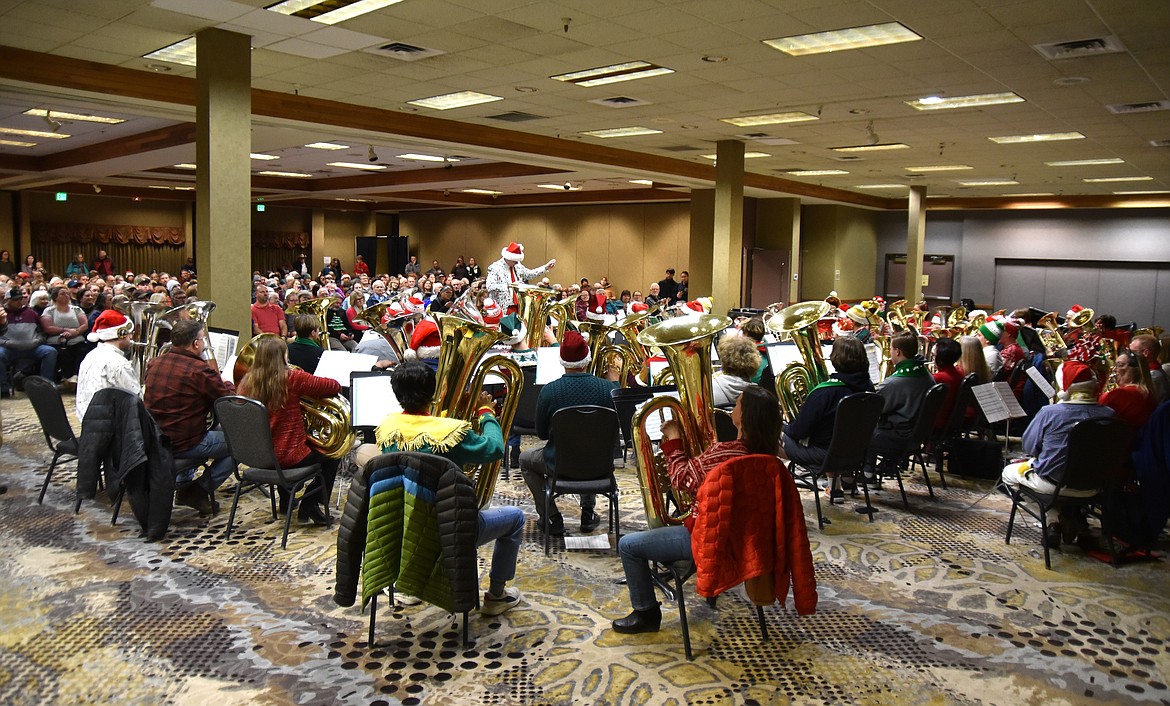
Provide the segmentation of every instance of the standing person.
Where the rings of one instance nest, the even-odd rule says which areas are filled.
[[[199,321],[179,320],[172,328],[170,350],[150,361],[146,371],[144,403],[164,434],[171,439],[174,459],[214,459],[213,463],[197,482],[186,486],[176,496],[176,502],[196,509],[202,514],[215,514],[218,505],[213,499],[215,491],[238,467],[231,455],[224,434],[220,429],[207,430],[207,419],[217,398],[235,393],[234,386],[221,378],[210,351],[205,348],[204,325]],[[195,471],[190,470],[176,478],[177,483],[189,483]]]
[[[552,259],[542,266],[534,269],[528,269],[522,265],[525,254],[523,244],[512,242],[501,250],[501,258],[490,265],[488,269],[486,287],[490,296],[505,309],[505,314],[517,313],[519,301],[515,291],[508,286],[513,283],[523,283],[542,276],[556,266],[556,260]]]
[[[280,307],[270,302],[269,287],[263,281],[255,287],[255,303],[251,306],[252,332],[254,336],[263,333],[272,333],[287,338],[288,331],[284,312]]]
[[[326,505],[340,461],[328,458],[309,447],[300,405],[300,397],[322,398],[337,395],[341,387],[336,381],[311,375],[301,370],[289,367],[285,341],[279,338],[265,338],[256,343],[253,365],[240,384],[240,394],[259,400],[268,408],[274,448],[280,467],[292,468],[320,464],[323,472],[324,480],[316,479],[306,488],[300,502],[298,519],[320,525],[331,524]],[[283,512],[289,507],[290,499],[287,492],[280,488],[280,499]]]
[[[544,518],[544,480],[554,470],[556,461],[555,440],[552,436],[552,418],[556,412],[567,407],[586,405],[594,405],[614,408],[611,391],[617,387],[616,378],[618,371],[611,368],[608,373],[612,376],[610,380],[601,379],[589,373],[590,353],[585,338],[577,331],[567,331],[560,347],[560,361],[566,372],[562,377],[543,387],[538,398],[535,421],[538,436],[548,442],[542,447],[520,453],[520,467],[537,509],[541,531],[557,536],[564,535],[563,518],[553,502],[552,510],[555,514],[549,518]],[[581,497],[581,515],[580,528],[582,533],[591,532],[600,525],[601,519],[594,511],[596,496],[584,493]]]
[[[97,272],[100,277],[109,277],[113,276],[115,270],[112,262],[107,253],[104,249],[99,249],[97,257],[93,264],[93,270]]]
[[[34,255],[28,254],[25,258],[23,263],[20,269],[20,273],[28,275],[31,278],[38,269],[37,262]]]
[[[675,297],[677,301],[689,301],[689,272],[685,270],[680,273],[680,280],[679,280]]]
[[[126,356],[132,345],[133,323],[117,310],[107,310],[95,320],[94,329],[88,336],[89,340],[97,344],[81,363],[78,379],[75,400],[78,420],[83,420],[90,403],[98,391],[109,388],[121,389],[135,395],[140,394],[140,384],[133,366]]]
[[[469,282],[473,282],[482,278],[483,277],[481,269],[474,257],[470,257],[468,261],[466,278]]]
[[[403,274],[407,276],[413,275],[417,278],[422,273],[421,266],[416,255],[409,255],[409,261],[404,268]]]
[[[14,361],[27,360],[35,360],[39,365],[39,374],[48,380],[55,381],[58,350],[44,343],[45,337],[40,325],[41,319],[33,309],[26,305],[26,297],[24,291],[17,286],[9,290],[4,310],[0,314],[0,380],[3,384],[0,388],[0,396],[7,397],[11,395],[12,382],[8,377],[8,365]]]
[[[444,276],[444,272],[439,263],[438,259],[432,260],[432,266],[424,273],[428,276],[438,278]]]
[[[0,249],[0,275],[4,275],[10,277],[14,277],[18,271],[16,263],[12,260],[10,251],[6,249]]]
[[[85,334],[88,329],[88,320],[80,308],[75,304],[67,287],[57,287],[50,291],[51,303],[43,312],[40,319],[41,329],[47,336],[46,344],[55,347],[58,352],[57,360],[60,379],[76,382],[78,367],[85,352]]]
[[[775,395],[757,386],[751,386],[740,398],[731,416],[739,435],[735,441],[716,442],[694,459],[687,456],[681,425],[674,419],[662,426],[663,437],[662,446],[672,487],[695,496],[708,474],[721,463],[749,454],[776,455],[776,440],[780,422],[779,407]],[[691,531],[695,521],[693,513],[684,525],[674,525],[623,535],[618,547],[633,610],[628,616],[612,621],[613,630],[624,635],[659,631],[661,612],[652,579],[650,562],[668,564],[678,561],[693,560]],[[787,476],[789,502],[796,502],[795,508],[785,507],[784,519],[788,542],[785,547],[775,547],[774,552],[794,551],[788,558],[792,573],[793,593],[798,612],[806,615],[815,611],[817,599],[811,554],[799,506],[793,481]],[[776,506],[786,502],[776,496]]]
[[[75,254],[75,259],[66,268],[64,274],[65,278],[75,278],[83,275],[87,275],[90,269],[85,260],[84,253],[79,252]]]
[[[451,274],[455,279],[460,280],[468,278],[468,268],[464,261],[463,257],[459,256],[451,270]]]
[[[659,298],[665,301],[667,306],[679,301],[678,295],[678,282],[674,279],[675,273],[675,268],[666,269],[664,279],[658,282],[659,292]]]
[[[364,261],[364,257],[361,255],[356,255],[353,270],[353,274],[356,276],[365,275],[368,277],[370,274],[370,270],[368,264]]]
[[[180,269],[180,273],[181,279],[184,274],[190,277],[197,276],[197,268],[193,257],[188,257]]]

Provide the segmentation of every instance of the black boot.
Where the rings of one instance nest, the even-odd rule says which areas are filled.
[[[612,627],[615,632],[625,634],[636,634],[658,631],[661,623],[661,611],[659,605],[647,610],[634,610],[628,616],[612,621]]]
[[[315,525],[322,526],[330,526],[331,520],[320,503],[311,499],[307,502],[302,500],[298,510],[298,519],[302,522],[310,522]]]
[[[510,448],[510,468],[519,469],[520,463],[520,446],[517,445]]]

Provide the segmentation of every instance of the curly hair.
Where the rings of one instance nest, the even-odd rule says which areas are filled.
[[[724,373],[747,380],[751,379],[759,368],[761,359],[754,342],[746,336],[734,335],[728,335],[719,341],[717,348],[719,359]]]

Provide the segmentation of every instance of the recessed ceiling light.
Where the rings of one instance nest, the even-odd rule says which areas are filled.
[[[578,134],[600,138],[608,138],[623,137],[656,134],[661,134],[663,131],[651,128],[636,126],[627,127],[584,131]]]
[[[331,25],[401,2],[403,0],[358,0],[350,2],[329,2],[321,0],[285,0],[265,9],[287,15],[293,15],[311,20],[322,24]]]
[[[908,185],[902,184],[866,184],[862,185],[857,185],[852,188],[860,189],[892,189],[909,188]]]
[[[932,96],[905,102],[909,106],[918,110],[940,110],[976,107],[1025,102],[1025,99],[1013,92],[996,93],[949,97]]]
[[[1170,194],[1170,190],[1136,190],[1132,191],[1114,191],[1114,195],[1147,195]]]
[[[0,139],[0,145],[6,146],[21,147],[33,147],[37,146],[37,143],[19,141],[9,140]]]
[[[36,117],[51,117],[55,119],[89,122],[107,124],[120,124],[126,122],[125,119],[86,114],[82,114],[70,112],[36,108],[25,111],[24,114]]]
[[[932,165],[924,166],[904,167],[905,170],[911,172],[940,172],[949,171],[970,170],[974,167],[967,165],[954,164],[956,165]]]
[[[977,187],[998,186],[1019,185],[1018,181],[1010,179],[978,179],[974,180],[958,181],[957,183],[962,186]]]
[[[743,154],[745,159],[769,157],[773,155],[767,153],[752,151],[748,151]],[[703,154],[701,158],[713,160],[717,159],[717,154]]]
[[[1106,158],[1102,159],[1091,159],[1079,160],[1057,161],[1045,162],[1045,166],[1058,167],[1089,166],[1120,164],[1125,164],[1124,160],[1117,158]]]
[[[673,70],[643,61],[635,61],[572,72],[549,77],[555,80],[572,83],[584,87],[591,87],[673,73]]]
[[[63,139],[71,137],[71,135],[58,132],[47,132],[4,127],[0,127],[0,133],[29,137],[51,139]]]
[[[574,186],[566,182],[566,184],[538,184],[537,187],[551,190],[572,191],[582,190],[580,186]],[[567,183],[569,188],[565,189]]]
[[[174,164],[173,167],[183,169],[196,169],[197,165],[193,163],[180,163],[178,164]]]
[[[832,150],[840,152],[858,152],[879,151],[907,149],[911,146],[903,143],[881,143],[872,145],[862,145],[838,147],[831,148]]]
[[[412,105],[439,110],[445,110],[503,100],[503,97],[472,91],[458,92],[434,96],[407,102]]]
[[[1031,192],[1029,193],[1013,193],[1003,194],[1003,196],[1008,197],[1049,197],[1054,196],[1054,193],[1048,192]]]
[[[1123,177],[1088,178],[1081,179],[1084,183],[1100,183],[1123,182],[1152,181],[1154,177],[1146,176],[1127,176]]]
[[[350,146],[338,143],[324,142],[316,142],[304,145],[307,148],[332,151],[348,149]]]
[[[161,64],[156,64],[152,63],[150,64],[146,64],[144,67],[152,71],[162,73],[171,71],[171,67]]]
[[[851,173],[845,170],[827,169],[821,170],[790,170],[783,173],[794,176],[817,176],[840,175],[845,175]]]
[[[637,179],[635,180],[629,180],[629,183],[634,184],[646,186],[653,186],[653,180],[643,179]]]
[[[886,23],[765,40],[764,43],[789,55],[795,56],[865,48],[890,44],[921,40],[923,38],[898,22]]]
[[[721,55],[705,55],[701,57],[702,61],[710,63],[720,63],[728,61],[728,57]]]
[[[484,195],[499,195],[503,192],[484,189],[469,188],[460,190],[465,193]]]
[[[764,125],[790,123],[820,120],[817,116],[798,111],[775,113],[740,117],[719,119],[723,122],[740,127],[747,127]]]
[[[192,36],[142,56],[147,59],[153,59],[190,66],[196,66],[196,39]]]
[[[384,165],[346,162],[332,162],[327,164],[327,166],[374,171],[383,170],[387,168]]]
[[[513,89],[518,92],[525,93],[533,93],[538,91],[539,89],[535,87],[531,86],[517,86]]]
[[[1085,139],[1084,135],[1078,132],[1065,132],[1061,133],[1055,133],[990,137],[987,139],[998,144],[1011,144],[1066,140]]]
[[[254,160],[260,160],[267,161],[272,160],[279,159],[279,156],[260,153],[250,153],[250,158]]]
[[[1073,76],[1069,77],[1062,77],[1054,80],[1053,83],[1058,86],[1065,87],[1080,85],[1089,83],[1091,79],[1083,76]]]
[[[402,154],[397,155],[396,158],[420,161],[437,162],[458,162],[459,159],[441,156],[413,153]]]
[[[258,175],[282,177],[295,178],[310,178],[314,175],[308,173],[281,171],[258,171]]]

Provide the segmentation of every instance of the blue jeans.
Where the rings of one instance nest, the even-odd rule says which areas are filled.
[[[691,536],[686,527],[680,525],[657,528],[625,535],[619,541],[618,548],[633,608],[640,611],[652,609],[658,605],[649,563],[653,561],[666,564],[692,559]]]
[[[231,456],[224,432],[217,430],[208,431],[203,439],[192,448],[182,452],[177,452],[172,455],[177,459],[217,459],[200,479],[200,485],[211,495],[236,469],[238,464]],[[195,471],[191,469],[179,474],[176,478],[176,483],[185,483],[191,481]]]
[[[26,350],[15,350],[5,346],[0,346],[0,377],[1,387],[6,390],[11,390],[11,382],[7,377],[7,368],[10,363],[25,360],[35,360],[39,362],[39,375],[51,382],[56,382],[56,368],[58,356],[58,350],[52,346],[41,344],[32,349]]]
[[[492,582],[503,583],[513,579],[525,521],[524,512],[519,508],[510,506],[486,508],[478,513],[476,546],[481,546],[494,540],[495,544],[489,574]]]

